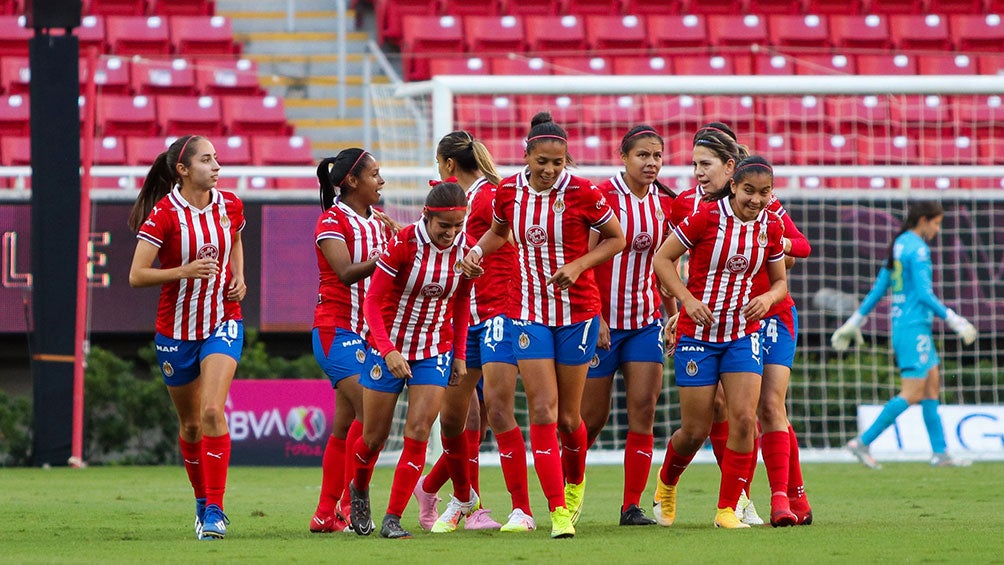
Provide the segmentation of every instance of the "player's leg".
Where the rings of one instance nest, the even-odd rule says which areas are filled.
[[[759,422],[762,428],[761,445],[762,454],[771,491],[771,524],[775,526],[788,526],[797,524],[797,516],[791,512],[788,496],[789,489],[790,447],[789,427],[785,402],[790,376],[790,369],[784,365],[774,364],[767,364],[764,368],[758,411]]]
[[[194,526],[197,537],[201,535],[206,503],[202,440],[201,407],[201,380],[196,379],[182,385],[166,386],[179,419],[179,447],[187,474],[194,492],[196,511]]]
[[[506,486],[511,498],[512,510],[506,523],[502,525],[501,531],[511,532],[531,531],[536,528],[529,502],[527,465],[525,440],[514,414],[515,393],[518,374],[517,368],[514,364],[504,363],[490,363],[483,366],[485,403],[488,422],[494,432],[500,456],[500,464]]]
[[[348,523],[338,517],[338,503],[344,489],[346,454],[346,437],[349,429],[356,416],[354,408],[344,392],[345,387],[336,387],[335,411],[332,426],[332,432],[328,439],[322,459],[322,477],[321,490],[317,507],[311,520],[310,531],[316,533],[324,533],[344,530]],[[358,375],[355,381],[358,387]]]
[[[225,404],[237,366],[237,360],[226,354],[214,353],[203,358],[201,365],[202,395],[203,459],[206,488],[206,508],[201,539],[221,538],[225,536],[229,520],[223,512],[223,502],[226,486],[231,448],[231,440],[225,417]]]
[[[442,404],[439,416],[442,429],[443,454],[440,459],[445,461],[449,476],[453,484],[453,493],[446,510],[435,520],[431,530],[437,533],[451,532],[455,530],[460,519],[473,512],[475,495],[470,481],[468,443],[465,433],[472,398],[477,383],[481,375],[481,370],[469,370],[465,378],[455,385],[447,386],[442,396]],[[436,484],[430,484],[428,475],[424,481],[423,490],[435,488]]]
[[[654,440],[653,432],[656,407],[663,383],[663,366],[661,362],[630,361],[622,365],[626,392],[628,427],[624,453],[624,488],[622,500],[620,525],[653,525],[656,521],[646,516],[640,506],[640,499],[647,486],[652,464]]]
[[[667,443],[665,458],[659,471],[653,511],[659,525],[669,527],[675,522],[676,508],[676,492],[680,478],[706,439],[711,425],[714,397],[717,386],[717,379],[709,384],[695,385],[680,385],[681,379],[678,375],[677,380],[679,389],[681,424]]]
[[[588,446],[592,446],[598,436],[608,421],[611,409],[611,394],[613,379],[613,373],[601,376],[591,376],[594,369],[590,368],[590,374],[585,383],[581,411],[581,417],[586,426]]]

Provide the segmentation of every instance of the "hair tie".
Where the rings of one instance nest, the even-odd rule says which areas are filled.
[[[468,144],[467,148],[472,151],[474,151],[474,140],[472,139]]]
[[[457,183],[458,179],[455,177],[448,177],[447,179],[441,180],[429,179],[428,183],[430,187],[434,187],[440,184],[448,182]]]
[[[551,134],[542,134],[544,135],[539,135],[531,137],[527,139],[527,143],[539,139],[555,139],[560,140],[567,143],[567,139],[559,135]]]

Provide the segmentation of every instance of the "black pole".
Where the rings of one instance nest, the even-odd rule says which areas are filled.
[[[74,341],[76,312],[77,260],[81,186],[80,175],[80,137],[78,68],[79,40],[73,34],[50,35],[47,29],[36,27],[34,37],[30,40],[32,196],[31,229],[31,261],[33,280],[32,378],[33,382],[33,461],[35,465],[66,465],[71,453],[73,414]],[[34,9],[42,8],[36,0]]]

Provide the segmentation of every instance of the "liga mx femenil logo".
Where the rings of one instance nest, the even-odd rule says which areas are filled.
[[[306,441],[313,442],[321,438],[326,431],[326,418],[322,409],[317,407],[307,407],[300,406],[291,409],[287,415],[286,422],[286,429],[289,437],[297,441]]]
[[[749,265],[749,261],[744,255],[734,255],[727,260],[727,268],[734,273],[740,273],[746,271]]]
[[[213,244],[205,244],[197,251],[196,259],[202,259],[209,258],[217,261],[219,254],[219,250],[217,246]]]
[[[527,242],[536,247],[540,247],[546,244],[547,240],[547,233],[541,226],[533,226],[526,230],[525,237]]]

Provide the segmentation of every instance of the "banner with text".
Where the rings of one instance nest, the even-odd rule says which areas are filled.
[[[991,405],[942,405],[939,409],[948,451],[953,455],[972,458],[988,457],[996,459],[1004,456],[1004,407]],[[899,416],[893,425],[886,429],[870,446],[872,454],[877,456],[898,454],[905,455],[931,453],[931,447],[920,406],[915,404]],[[867,429],[876,419],[884,406],[878,405],[860,405],[857,413],[858,429],[862,431]]]

